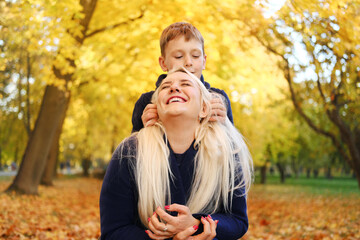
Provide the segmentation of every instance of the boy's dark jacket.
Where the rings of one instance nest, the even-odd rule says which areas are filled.
[[[133,111],[132,120],[133,127],[132,132],[136,132],[140,130],[140,129],[144,127],[142,121],[141,117],[146,106],[150,103],[151,103],[151,99],[154,92],[154,91],[143,93],[136,103]],[[225,98],[226,102],[227,111],[227,115],[230,121],[233,123],[233,119],[230,101],[227,95],[223,90],[211,87],[209,83],[204,81],[204,79],[203,74],[200,79],[203,84],[204,84],[206,88],[213,92],[219,93],[220,94]],[[156,83],[156,87],[159,87],[163,79],[168,75],[164,74],[163,74],[158,77],[158,79]]]

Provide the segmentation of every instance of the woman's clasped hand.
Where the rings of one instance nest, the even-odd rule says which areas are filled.
[[[188,207],[183,205],[177,204],[173,204],[171,205],[165,206],[165,210],[159,207],[156,210],[151,217],[148,218],[149,224],[148,223],[149,230],[145,230],[151,239],[166,239],[171,238],[174,240],[212,240],[216,235],[216,228],[218,220],[214,221],[210,215],[203,217],[199,220],[193,217]],[[195,236],[191,236],[198,230],[198,228],[200,221],[203,226],[204,231],[200,234]],[[177,212],[177,216],[172,216],[167,212]]]

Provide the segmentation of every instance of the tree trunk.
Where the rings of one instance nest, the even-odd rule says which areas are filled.
[[[282,164],[278,163],[275,165],[277,165],[280,175],[280,181],[281,183],[285,183],[285,168]]]
[[[331,169],[332,171],[331,167],[327,167],[326,170],[326,178],[328,179],[332,179],[332,176]]]
[[[91,162],[90,157],[87,157],[83,159],[82,162],[83,176],[85,177],[89,177],[89,170],[91,166]]]
[[[314,178],[318,178],[319,172],[319,170],[318,169],[314,169],[313,172],[313,174]]]
[[[56,170],[58,158],[59,150],[59,145],[62,128],[65,118],[66,114],[64,114],[60,124],[59,124],[54,137],[53,142],[51,146],[50,151],[47,158],[46,165],[46,166],[43,173],[41,181],[41,184],[47,186],[53,186],[53,181],[54,177],[56,174]]]
[[[263,167],[262,165],[260,169],[261,176],[260,183],[262,184],[266,184],[266,176],[267,170],[266,163]]]
[[[14,191],[18,193],[31,194],[38,194],[38,188],[45,166],[46,162],[56,131],[61,123],[61,119],[63,119],[66,114],[66,110],[69,103],[70,93],[60,89],[52,85],[47,85],[45,91],[42,102],[42,105],[33,131],[32,132],[25,151],[20,167],[19,171],[13,182],[6,191]]]
[[[42,176],[40,184],[42,185],[49,186],[53,186],[53,179],[55,174],[58,156],[59,150],[59,136],[58,131],[60,130],[57,130],[52,143],[48,156],[47,155],[46,165],[43,173]]]
[[[306,171],[306,177],[309,178],[310,178],[311,170],[311,168],[307,168]]]

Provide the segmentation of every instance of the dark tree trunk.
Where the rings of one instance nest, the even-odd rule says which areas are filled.
[[[328,179],[332,179],[333,178],[332,175],[331,169],[332,171],[331,167],[327,167],[326,170],[326,178]]]
[[[261,175],[260,182],[262,184],[266,184],[267,170],[267,166],[265,165],[261,167],[260,170]]]
[[[307,168],[306,171],[306,177],[309,178],[310,178],[311,172],[311,168]]]
[[[280,175],[280,181],[281,183],[285,183],[285,168],[282,164],[278,163],[275,165],[277,165]]]
[[[32,194],[38,194],[38,188],[45,166],[48,155],[57,129],[61,123],[61,119],[63,119],[70,99],[70,93],[51,85],[47,85],[45,91],[41,108],[36,122],[35,127],[30,136],[18,173],[13,182],[6,191],[16,191],[17,193]]]
[[[319,170],[318,169],[314,169],[313,172],[313,174],[314,178],[318,178],[319,172]]]
[[[50,151],[48,155],[45,168],[42,176],[41,183],[42,185],[49,186],[53,186],[53,180],[56,174],[56,170],[58,158],[59,150],[59,145],[62,128],[65,118],[66,115],[64,113],[63,119],[62,119],[60,124],[59,124],[54,137],[53,142],[51,146]]]
[[[83,176],[85,177],[89,177],[89,170],[91,166],[91,161],[89,157],[87,158],[86,158],[82,160]]]

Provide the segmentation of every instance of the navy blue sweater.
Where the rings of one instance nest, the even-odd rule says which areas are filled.
[[[134,132],[138,131],[142,128],[144,127],[142,121],[141,117],[146,106],[150,103],[151,103],[151,99],[154,92],[155,91],[152,91],[142,94],[135,104],[134,111],[133,109],[132,121],[133,127],[132,132]],[[230,101],[227,95],[223,90],[215,88],[210,87],[210,85],[207,81],[206,83],[202,75],[200,79],[203,84],[204,84],[206,88],[213,92],[220,94],[225,97],[227,108],[227,115],[230,121],[233,123],[233,118]],[[156,83],[156,87],[160,86],[162,80],[168,75],[165,74],[161,74],[163,75],[160,75]]]
[[[124,148],[120,165],[120,146],[115,151],[106,172],[101,191],[100,200],[101,236],[101,240],[107,239],[126,240],[139,240],[150,239],[145,232],[146,228],[142,224],[138,215],[138,210],[137,205],[138,199],[138,195],[133,168],[136,160],[128,156],[134,153],[130,153]],[[197,152],[193,145],[183,154],[179,155],[174,153],[168,144],[170,151],[170,156],[169,158],[171,169],[175,177],[170,186],[171,196],[171,204],[176,203],[185,205],[190,193],[194,168],[194,158]],[[244,196],[240,197],[242,189],[239,189],[234,191],[232,213],[230,214],[220,210],[216,213],[211,215],[214,220],[219,220],[216,231],[217,235],[215,239],[222,240],[235,240],[243,236],[246,232],[248,228],[248,224],[246,200]],[[136,139],[133,137],[126,141],[131,146],[136,146]],[[193,217],[200,216],[207,216],[207,213],[195,213]]]

